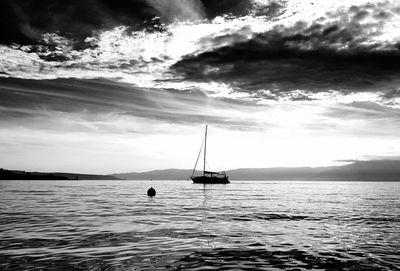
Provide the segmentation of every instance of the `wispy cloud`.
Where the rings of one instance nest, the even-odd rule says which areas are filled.
[[[257,123],[250,117],[250,113],[259,110],[243,103],[239,103],[228,100],[213,99],[194,89],[189,89],[185,91],[170,89],[143,89],[128,84],[98,79],[87,80],[69,79],[47,80],[0,79],[1,90],[0,95],[0,117],[3,121],[18,118],[30,118],[36,116],[48,116],[55,112],[80,114],[84,117],[96,116],[96,114],[111,114],[115,116],[130,116],[147,119],[161,120],[166,122],[195,124],[200,123],[206,123],[236,127],[255,127]]]

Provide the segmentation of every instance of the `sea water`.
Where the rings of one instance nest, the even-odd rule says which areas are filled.
[[[390,182],[310,182],[234,181],[227,185],[211,185],[193,184],[189,181],[0,181],[0,270],[232,270],[400,270],[400,183]],[[157,190],[156,198],[147,197],[146,192],[151,185]]]

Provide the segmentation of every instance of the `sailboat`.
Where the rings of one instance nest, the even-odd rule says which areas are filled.
[[[206,167],[205,169],[206,164],[207,136],[208,127],[206,124],[205,135],[204,140],[201,147],[191,176],[193,183],[212,184],[225,184],[230,183],[228,179],[228,177],[225,172],[218,172],[206,171]],[[196,168],[200,155],[204,144],[204,160],[203,171],[203,175],[198,176],[194,176],[196,169]]]

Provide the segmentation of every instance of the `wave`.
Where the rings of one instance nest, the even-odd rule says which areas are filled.
[[[267,250],[263,248],[257,249],[215,249],[211,251],[201,251],[193,253],[181,259],[173,264],[179,266],[179,269],[188,270],[198,270],[198,268],[206,268],[210,270],[217,270],[235,268],[239,266],[243,270],[255,270],[267,268],[272,268],[296,270],[312,270],[316,269],[327,270],[343,270],[347,269],[352,270],[387,270],[391,268],[396,268],[395,265],[382,260],[372,258],[367,255],[362,255],[362,257],[349,257],[348,254],[337,252],[323,253],[317,254],[295,249],[284,251],[277,250],[275,251]]]
[[[253,214],[245,214],[231,217],[232,220],[242,221],[246,221],[267,220],[288,220],[292,221],[301,220],[307,220],[311,219],[307,216],[299,215],[293,215],[279,214],[271,213],[267,214],[263,213],[255,213]]]

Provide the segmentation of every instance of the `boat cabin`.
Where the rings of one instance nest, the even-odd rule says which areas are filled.
[[[221,172],[220,172],[204,171],[203,174],[203,176],[212,177],[226,177],[226,173],[225,171]]]

